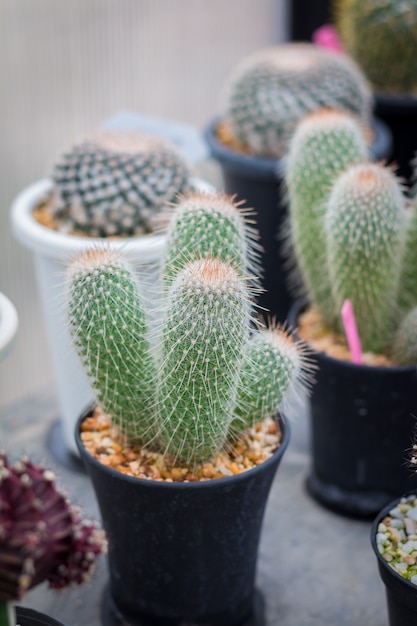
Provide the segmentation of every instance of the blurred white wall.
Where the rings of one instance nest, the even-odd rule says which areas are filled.
[[[20,318],[18,342],[12,354],[0,366],[0,406],[11,403],[54,382],[30,254],[11,238],[9,222],[9,207],[14,196],[29,183],[48,174],[49,168],[59,150],[77,137],[94,128],[104,119],[122,108],[202,126],[221,108],[221,92],[226,77],[238,60],[251,51],[286,38],[286,0],[72,0],[65,2],[54,0],[0,0],[0,290],[6,293],[16,305]]]

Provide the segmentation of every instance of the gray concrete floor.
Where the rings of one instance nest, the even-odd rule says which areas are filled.
[[[291,440],[273,484],[265,517],[259,555],[257,586],[265,599],[265,626],[386,626],[388,622],[383,585],[378,576],[376,560],[370,546],[370,523],[343,518],[320,507],[305,493],[304,482],[309,467],[307,410],[301,405],[291,418]],[[22,453],[27,453],[36,461],[42,460],[56,471],[62,485],[73,500],[82,506],[86,515],[98,517],[98,510],[88,476],[70,470],[58,463],[48,448],[47,442],[58,415],[52,388],[28,397],[0,412],[0,439],[14,459]],[[100,601],[107,579],[106,561],[102,558],[93,580],[89,585],[58,593],[49,590],[43,585],[27,594],[22,604],[42,611],[62,620],[68,626],[100,626]]]

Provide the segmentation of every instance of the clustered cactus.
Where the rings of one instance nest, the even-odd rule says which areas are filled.
[[[413,0],[335,0],[335,16],[338,33],[347,51],[357,62],[375,88],[381,91],[396,93],[415,93],[417,89],[417,69],[415,61],[417,54],[417,3]]]
[[[79,509],[71,505],[65,496],[57,489],[52,472],[32,463],[28,458],[24,457],[12,466],[5,453],[0,453],[0,626],[15,626],[14,614],[11,603],[16,600],[20,600],[26,591],[46,580],[51,588],[60,589],[72,584],[81,584],[89,579],[94,569],[97,556],[104,551],[106,546],[103,533],[95,523],[82,519]]]
[[[399,363],[416,362],[416,349],[409,344],[413,336],[409,326],[417,316],[417,276],[416,265],[412,263],[417,245],[417,204],[406,199],[401,182],[387,166],[368,162],[358,124],[345,114],[322,110],[306,117],[299,125],[292,138],[287,161],[287,184],[290,207],[290,226],[292,246],[304,287],[310,301],[315,303],[329,328],[337,331],[341,329],[340,312],[344,300],[351,299],[363,348],[376,353],[387,352]]]
[[[99,132],[72,147],[62,155],[53,168],[53,212],[62,229],[81,232],[98,237],[140,235],[152,232],[158,224],[162,207],[167,203],[175,200],[177,193],[184,193],[189,187],[190,172],[183,159],[170,143],[158,137],[141,132],[117,130]]]
[[[192,465],[211,458],[225,445],[229,436],[254,422],[276,412],[284,396],[302,376],[306,363],[302,348],[281,329],[263,329],[252,325],[254,318],[252,299],[254,287],[247,269],[256,254],[252,231],[233,199],[223,194],[209,195],[190,192],[175,208],[172,216],[166,255],[163,265],[164,305],[154,341],[148,339],[149,332],[141,301],[140,288],[126,259],[104,248],[84,253],[69,267],[69,323],[76,347],[86,367],[101,406],[129,439],[164,451],[176,460]]]
[[[226,119],[236,140],[245,145],[255,154],[279,158],[284,154],[289,139],[297,123],[308,113],[318,108],[326,107],[348,111],[362,119],[364,123],[368,123],[371,109],[371,92],[366,80],[354,62],[346,55],[335,53],[312,44],[291,42],[259,51],[242,61],[236,68],[231,77],[226,100]]]

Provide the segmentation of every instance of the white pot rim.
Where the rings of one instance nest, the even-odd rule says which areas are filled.
[[[4,355],[11,345],[16,335],[18,326],[18,317],[16,309],[10,300],[0,291],[0,359]]]
[[[134,255],[140,252],[140,260],[144,263],[152,263],[159,259],[164,248],[166,239],[165,235],[158,234],[112,239],[100,237],[84,237],[55,231],[39,223],[33,216],[33,210],[40,201],[46,197],[51,190],[53,184],[51,179],[45,178],[30,185],[21,191],[14,200],[11,207],[11,223],[13,233],[18,241],[33,251],[45,256],[66,260],[78,252],[87,248],[106,247],[108,246],[116,250],[123,250]]]

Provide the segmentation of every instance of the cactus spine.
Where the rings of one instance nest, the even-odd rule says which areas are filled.
[[[235,70],[230,79],[226,105],[226,118],[236,139],[247,147],[255,154],[265,155],[279,158],[284,154],[289,139],[297,123],[308,113],[318,108],[325,107],[345,110],[360,117],[364,122],[368,122],[371,105],[371,93],[364,77],[353,61],[345,55],[335,54],[311,44],[293,42],[262,50],[243,60]]]
[[[125,236],[146,234],[153,231],[165,203],[173,201],[178,193],[184,193],[189,188],[189,171],[184,161],[173,146],[159,138],[144,133],[117,130],[101,132],[75,145],[63,154],[55,165],[52,174],[54,186],[53,203],[56,219],[61,229],[80,231],[92,236]]]
[[[344,46],[357,62],[376,89],[394,93],[416,92],[417,87],[417,70],[415,60],[417,56],[417,3],[413,0],[345,0],[335,0],[336,24]]]
[[[400,364],[417,364],[417,305],[411,309],[407,313],[396,330],[393,339],[390,354],[394,361]]]
[[[337,179],[329,197],[325,221],[327,244],[328,263],[333,295],[338,311],[346,298],[351,298],[363,349],[380,353],[387,347],[394,324],[397,311],[399,283],[405,244],[406,215],[404,198],[398,181],[390,170],[376,164],[362,164],[350,168]]]
[[[408,218],[406,244],[400,286],[399,303],[402,311],[407,311],[411,308],[417,305],[417,274],[416,270],[417,266],[417,201],[415,198],[413,202],[408,208]]]
[[[311,114],[301,121],[295,132],[291,141],[287,158],[287,170],[286,181],[291,209],[290,214],[290,224],[292,245],[302,279],[310,300],[315,302],[327,323],[332,325],[335,317],[335,310],[327,267],[324,217],[327,208],[326,201],[333,183],[340,174],[350,166],[365,161],[367,154],[366,144],[361,129],[353,117],[343,113],[330,110],[322,109]]]
[[[160,438],[169,448],[171,454],[181,457],[191,464],[198,458],[204,460],[211,457],[225,442],[233,413],[237,389],[237,382],[242,360],[244,347],[248,339],[250,312],[249,296],[244,282],[232,267],[216,259],[203,259],[190,264],[179,273],[172,285],[168,305],[168,315],[163,327],[162,361],[159,373],[158,415],[160,426]]]
[[[76,348],[85,366],[103,409],[120,427],[124,434],[133,439],[154,433],[154,391],[156,372],[148,341],[145,315],[133,273],[126,262],[115,253],[107,249],[89,250],[70,267],[69,324]]]

